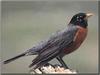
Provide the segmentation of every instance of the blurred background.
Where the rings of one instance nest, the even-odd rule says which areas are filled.
[[[66,27],[73,15],[74,15],[80,12],[91,12],[95,15],[88,20],[89,27],[88,25],[89,30],[88,31],[88,35],[86,39],[79,49],[72,53],[68,55],[67,55],[63,58],[70,68],[76,70],[80,73],[97,73],[98,71],[98,2],[96,1],[2,1],[2,8],[1,12],[2,12],[1,16],[2,20],[1,33],[1,45],[2,51],[1,55],[2,57],[2,61],[10,58],[24,52],[25,51],[30,48],[31,48],[37,44],[41,41],[44,40],[49,37],[53,33],[60,29],[60,30]],[[36,56],[30,56],[26,57],[23,57],[6,65],[2,65],[2,73],[28,73],[29,71],[28,65],[32,63],[31,62],[35,57]],[[53,64],[59,63],[55,60],[55,59],[51,61],[49,62]]]

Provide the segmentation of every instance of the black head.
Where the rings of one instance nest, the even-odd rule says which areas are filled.
[[[88,15],[85,13],[79,13],[75,15],[74,15],[71,20],[70,23],[70,24],[82,26],[81,27],[87,28],[88,24],[87,21],[88,21],[87,17],[92,16],[90,14]]]

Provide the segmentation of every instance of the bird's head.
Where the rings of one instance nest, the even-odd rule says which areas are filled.
[[[87,22],[89,17],[90,17],[94,14],[90,13],[79,13],[75,15],[74,15],[71,20],[70,23],[70,24],[82,26],[81,27],[87,28],[88,24]]]

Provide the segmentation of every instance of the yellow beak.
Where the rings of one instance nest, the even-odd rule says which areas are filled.
[[[94,15],[92,14],[94,13],[87,13],[86,16],[88,18]]]

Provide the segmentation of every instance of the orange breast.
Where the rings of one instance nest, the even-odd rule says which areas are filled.
[[[83,28],[79,26],[77,27],[79,28],[75,36],[72,44],[63,51],[67,54],[68,54],[74,51],[78,48],[79,48],[82,43],[85,39],[87,35],[87,29],[85,28]]]

